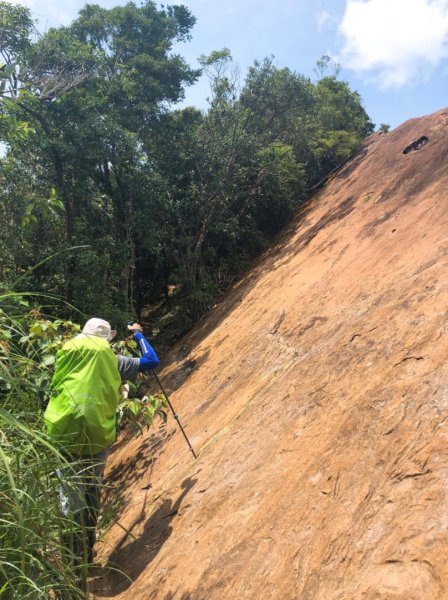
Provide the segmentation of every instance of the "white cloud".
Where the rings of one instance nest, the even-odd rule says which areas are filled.
[[[319,32],[320,34],[324,29],[326,24],[331,20],[331,16],[328,12],[324,11],[320,11],[317,16],[318,33]]]
[[[408,83],[425,79],[433,69],[448,57],[448,0],[348,0],[344,16],[339,28],[346,41],[339,59],[343,66],[365,75],[383,88],[400,87]]]

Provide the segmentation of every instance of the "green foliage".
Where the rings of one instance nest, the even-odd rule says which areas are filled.
[[[260,228],[264,233],[273,235],[290,220],[300,200],[304,198],[305,167],[297,161],[293,148],[281,142],[274,142],[259,151],[261,168],[267,172],[260,184],[259,201],[256,206],[256,218]]]
[[[28,308],[30,296],[11,292],[1,292],[0,297],[0,430],[0,501],[1,511],[0,534],[0,587],[4,600],[66,598],[84,598],[84,594],[77,586],[72,554],[66,544],[73,529],[73,522],[60,514],[58,498],[58,481],[55,475],[56,468],[64,461],[41,431],[41,413],[48,397],[54,353],[66,337],[78,329],[72,322],[44,320],[39,313]]]
[[[31,18],[29,9],[19,5],[12,4],[5,2],[0,2],[0,103],[6,99],[12,99],[16,98],[18,93],[19,69],[19,60],[29,48],[30,44],[30,37],[33,30],[33,22]]]
[[[0,408],[0,420],[2,431],[0,446],[0,499],[2,516],[0,526],[0,589],[5,600],[65,598],[83,598],[84,594],[78,587],[68,548],[64,545],[64,537],[71,531],[72,523],[59,515],[57,489],[58,483],[53,473],[60,460],[56,452],[46,445],[33,426],[22,426],[4,410]]]
[[[208,110],[170,110],[199,75],[174,50],[175,44],[189,39],[195,19],[184,5],[161,7],[150,1],[107,9],[88,3],[73,23],[36,36],[29,9],[0,1],[0,138],[7,146],[6,156],[0,158],[0,438],[0,595],[6,599],[83,597],[74,583],[73,558],[62,541],[72,525],[58,514],[55,469],[61,459],[42,433],[42,411],[48,400],[55,354],[66,338],[77,332],[74,305],[87,316],[100,316],[118,324],[149,304],[157,318],[153,329],[168,344],[188,330],[291,218],[315,185],[356,151],[361,141],[374,127],[363,107],[360,96],[338,79],[339,67],[324,55],[317,64],[317,83],[287,68],[277,68],[271,58],[253,64],[243,82],[227,48],[200,57],[201,67],[211,83]],[[166,398],[146,395],[144,381],[130,387],[117,412],[122,424],[137,434],[158,416],[166,420]],[[55,295],[67,300],[55,319],[49,319],[44,304]],[[120,352],[132,352],[132,340],[117,345]],[[16,281],[26,293],[13,292],[7,282]]]
[[[140,375],[136,382],[127,382],[122,388],[122,399],[117,408],[117,430],[127,429],[134,435],[142,434],[144,426],[147,429],[152,426],[155,418],[158,417],[166,424],[168,417],[166,410],[169,405],[164,395],[160,393],[152,395],[147,394],[145,390],[146,386],[144,377]],[[126,356],[133,356],[138,346],[133,338],[128,338],[117,342],[113,346],[116,352]]]
[[[166,398],[161,394],[155,395],[145,395],[141,398],[127,398],[120,402],[117,412],[117,425],[119,429],[128,428],[135,435],[143,433],[143,426],[147,429],[153,424],[155,417],[159,417],[166,424],[168,416],[166,410],[167,405]],[[138,390],[133,390],[134,394]]]
[[[85,7],[71,27],[52,29],[34,42],[29,41],[20,66],[27,91],[22,90],[18,102],[5,106],[5,125],[0,132],[10,149],[9,158],[20,154],[21,160],[8,165],[8,188],[2,210],[9,213],[18,212],[14,200],[22,206],[21,222],[28,227],[27,244],[18,248],[13,239],[8,246],[16,246],[18,262],[36,263],[53,250],[86,242],[91,244],[89,267],[71,257],[60,265],[61,284],[55,290],[90,314],[107,306],[109,312],[128,312],[133,301],[134,229],[133,208],[146,200],[151,181],[142,171],[145,159],[141,139],[168,103],[178,100],[183,94],[182,85],[192,83],[198,75],[178,56],[171,53],[173,43],[187,39],[194,20],[185,7],[157,8],[154,3],[148,2],[138,7],[134,3],[108,10],[92,5]],[[22,121],[31,122],[29,139],[19,139],[13,124]],[[46,200],[52,187],[63,211],[48,213]]]
[[[55,213],[55,208],[64,211],[64,206],[57,196],[55,188],[51,188],[49,198],[45,200],[37,198],[30,202],[26,207],[21,222],[22,227],[26,227],[33,223],[38,223],[38,218],[35,213],[38,211],[44,219],[50,219]]]
[[[185,332],[286,223],[314,185],[355,152],[362,138],[374,129],[358,94],[337,78],[340,68],[326,55],[317,62],[317,83],[287,68],[277,68],[271,58],[253,64],[243,82],[228,47],[200,57],[200,64],[210,83],[209,109],[168,110],[184,95],[184,87],[193,83],[200,74],[173,51],[175,43],[189,39],[195,19],[185,6],[159,7],[148,0],[139,6],[132,2],[109,9],[87,4],[68,27],[53,28],[38,38],[33,37],[33,26],[27,9],[10,8],[4,13],[12,31],[3,37],[5,77],[18,62],[23,83],[17,100],[3,102],[0,114],[0,137],[8,144],[8,154],[0,160],[0,279],[25,275],[29,264],[38,264],[45,257],[73,246],[87,246],[82,251],[63,254],[24,277],[27,289],[58,294],[89,316],[99,315],[117,322],[149,305],[156,307],[164,300],[171,304],[164,313],[163,326],[169,321],[173,331]],[[24,21],[15,32],[14,19]]]
[[[26,375],[28,388],[38,399],[41,407],[45,407],[48,402],[51,393],[50,386],[57,351],[61,348],[64,342],[80,331],[80,326],[68,320],[50,320],[39,317],[38,311],[31,311],[28,332],[22,335],[15,346],[15,352],[22,352],[29,362],[26,372],[14,372],[15,380],[22,382]]]
[[[322,55],[320,59],[316,61],[316,66],[315,71],[321,80],[323,78],[326,71],[331,70],[333,77],[337,77],[339,75],[341,68],[340,64],[334,61],[330,56],[326,54],[327,55]]]
[[[73,599],[86,597],[79,580],[86,577],[85,570],[75,569],[70,542],[78,525],[60,513],[57,470],[63,464],[65,469],[71,468],[47,438],[42,426],[42,414],[48,402],[56,354],[65,341],[80,331],[79,325],[69,320],[47,318],[39,309],[29,307],[38,297],[28,293],[24,294],[0,290],[0,509],[0,583],[1,597],[7,600],[69,598]],[[142,393],[142,383],[132,388],[132,397],[121,403],[117,415],[133,434],[141,432],[142,427],[149,427],[156,416],[166,421],[165,400],[161,395],[137,397]],[[125,346],[131,351],[136,343],[129,339]]]
[[[171,311],[176,321],[181,314],[186,321],[193,321],[213,303],[213,299],[248,263],[289,220],[298,206],[306,199],[306,190],[353,153],[364,136],[371,131],[372,125],[360,103],[359,96],[334,77],[323,77],[317,84],[287,69],[277,69],[270,58],[253,65],[242,88],[228,48],[201,57],[201,63],[210,80],[211,93],[209,110],[200,116],[191,109],[176,112],[163,122],[162,134],[155,140],[160,156],[153,155],[164,186],[165,202],[157,207],[163,218],[161,246],[164,252],[165,282],[176,283],[177,294],[172,301],[182,307],[180,311]],[[154,272],[153,279],[161,279],[162,273]]]
[[[20,55],[30,47],[30,37],[33,31],[34,24],[29,9],[19,4],[1,1],[0,4],[0,53],[8,63],[11,57]]]

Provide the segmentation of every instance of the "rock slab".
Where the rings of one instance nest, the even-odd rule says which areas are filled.
[[[448,598],[448,349],[446,340],[448,307],[448,109],[409,121],[390,133],[369,136],[358,154],[327,181],[272,247],[178,347],[174,348],[161,374],[199,458],[195,461],[174,424],[118,444],[109,463],[108,482],[120,501],[116,509],[119,520],[98,544],[98,558],[106,568],[91,585],[95,597],[141,600],[431,600]]]

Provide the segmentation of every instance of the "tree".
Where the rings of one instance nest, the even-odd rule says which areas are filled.
[[[20,5],[15,5],[2,1],[0,4],[0,97],[16,98],[18,94],[19,78],[19,70],[18,65],[22,56],[30,47],[30,37],[34,31],[34,24],[28,9]]]
[[[314,88],[314,110],[307,122],[307,134],[311,140],[310,168],[314,171],[309,184],[315,183],[327,173],[338,166],[350,156],[358,147],[362,139],[373,131],[374,126],[362,105],[359,94],[351,90],[346,82],[342,82],[332,76],[325,77],[318,81]]]
[[[158,8],[150,1],[139,6],[132,2],[109,10],[88,4],[70,26],[52,29],[36,39],[27,9],[5,11],[10,21],[20,16],[24,24],[3,37],[8,60],[20,63],[18,97],[1,103],[0,136],[8,145],[7,157],[1,159],[0,232],[5,249],[0,264],[2,272],[23,275],[29,287],[59,293],[89,315],[98,312],[114,322],[148,303],[157,305],[163,297],[170,300],[173,285],[191,324],[212,301],[216,293],[228,284],[289,220],[312,187],[349,156],[373,127],[358,94],[337,78],[338,68],[324,55],[317,66],[320,77],[316,82],[287,68],[276,68],[272,57],[253,64],[243,82],[227,48],[200,57],[201,67],[210,80],[209,106],[204,112],[193,108],[170,110],[171,105],[182,97],[184,87],[194,82],[200,71],[191,69],[173,49],[175,42],[188,40],[195,19],[184,6]],[[56,252],[54,260],[28,273],[27,267]],[[23,227],[19,240],[11,233],[19,224]],[[81,245],[79,250],[59,253]]]
[[[283,130],[284,122],[278,127],[276,114],[270,114],[270,99],[264,99],[265,89],[260,84],[254,94],[246,88],[240,91],[238,71],[234,68],[229,50],[225,49],[200,58],[201,63],[210,80],[211,93],[208,112],[188,123],[188,130],[182,136],[182,147],[177,140],[164,151],[159,168],[170,185],[169,198],[175,198],[177,222],[173,227],[178,244],[175,260],[170,260],[173,272],[177,270],[184,291],[207,287],[212,295],[214,286],[230,282],[249,256],[253,256],[291,215],[293,208],[303,196],[303,169],[297,161],[292,147],[285,143],[279,143],[279,131]],[[186,126],[188,122],[179,119],[189,114],[185,111],[177,114],[176,122]],[[264,123],[274,124],[274,131],[267,133]],[[174,171],[182,173],[180,186]],[[278,119],[282,119],[284,111],[279,110]]]
[[[34,43],[29,42],[24,67],[24,83],[28,90],[8,111],[10,117],[29,119],[35,132],[27,143],[23,170],[39,175],[49,188],[53,186],[65,209],[65,247],[94,241],[91,251],[81,259],[69,258],[63,278],[68,302],[75,301],[82,307],[92,311],[93,305],[85,303],[85,288],[91,286],[97,290],[93,280],[101,281],[110,305],[116,304],[129,312],[132,300],[134,261],[133,245],[136,238],[132,213],[134,205],[140,202],[140,189],[136,184],[149,175],[149,169],[142,168],[147,159],[142,148],[142,141],[166,109],[167,103],[177,101],[183,94],[183,85],[193,83],[198,72],[190,69],[183,59],[171,51],[174,42],[187,39],[194,20],[185,7],[171,7],[159,10],[151,1],[139,7],[132,3],[108,11],[94,5],[86,6],[71,27],[52,29]],[[8,138],[13,153],[25,150],[16,139]],[[89,255],[91,282],[86,285],[85,260]]]
[[[319,79],[323,79],[327,71],[331,69],[331,77],[337,78],[339,74],[341,69],[341,65],[333,60],[329,55],[325,54],[326,55],[322,55],[320,59],[316,61],[316,66],[314,70],[317,75],[318,75]]]

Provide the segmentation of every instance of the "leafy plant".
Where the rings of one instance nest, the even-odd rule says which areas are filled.
[[[385,123],[381,123],[378,127],[378,132],[384,133],[388,133],[390,130],[390,125]]]
[[[165,396],[162,394],[146,395],[141,398],[126,398],[118,405],[117,414],[117,422],[119,428],[129,427],[133,434],[139,434],[143,433],[143,427],[149,428],[153,423],[155,417],[159,417],[166,424],[168,416],[166,411],[167,403]]]
[[[79,573],[74,566],[74,558],[66,541],[71,538],[74,524],[60,513],[58,487],[57,468],[66,461],[53,446],[42,430],[41,415],[49,390],[54,353],[66,337],[79,328],[76,324],[63,321],[50,321],[43,318],[39,310],[29,309],[30,296],[12,292],[2,292],[0,296],[0,392],[2,403],[0,410],[0,594],[4,600],[85,598],[85,594],[78,584]]]
[[[65,341],[79,332],[81,326],[69,320],[47,318],[42,309],[29,307],[34,295],[3,291],[0,295],[0,467],[0,595],[3,600],[21,600],[80,599],[85,598],[86,569],[75,566],[73,537],[78,526],[60,512],[58,469],[63,465],[65,469],[76,468],[76,464],[70,465],[52,445],[42,428],[42,414],[49,397],[56,354]],[[161,395],[147,396],[137,400],[143,389],[141,381],[132,388],[132,398],[123,399],[117,415],[133,434],[141,432],[143,427],[149,427],[157,415],[166,421],[165,402]],[[118,344],[124,352],[130,352],[137,346],[132,339]]]
[[[122,386],[121,395],[122,399],[117,408],[117,430],[121,431],[127,428],[135,435],[142,434],[144,428],[148,429],[152,425],[155,418],[158,417],[166,424],[168,416],[166,409],[168,405],[167,401],[164,395],[160,393],[150,395],[145,393],[145,377],[141,374],[136,382],[128,382]],[[138,345],[132,337],[119,341],[114,344],[115,350],[127,356],[132,356]]]

